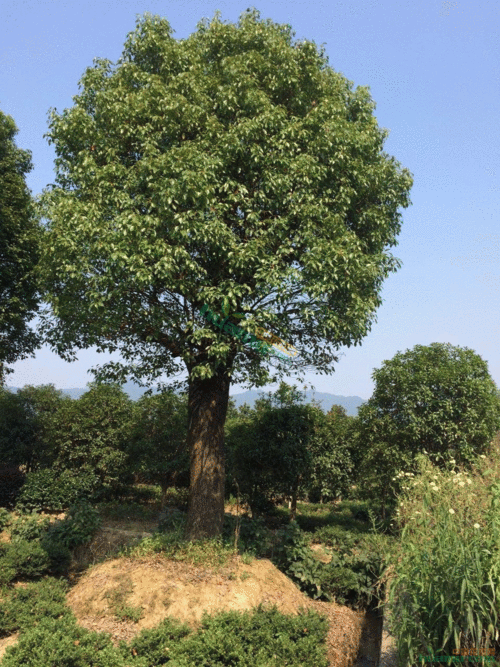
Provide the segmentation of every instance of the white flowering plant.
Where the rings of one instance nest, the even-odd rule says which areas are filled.
[[[500,586],[500,484],[491,481],[500,478],[499,438],[491,443],[488,455],[478,456],[472,466],[458,469],[455,462],[450,461],[446,469],[438,469],[423,455],[417,457],[419,472],[414,478],[406,474],[407,486],[400,495],[394,520],[400,532],[399,548],[392,554],[392,577],[388,602],[393,634],[397,639],[400,664],[417,664],[419,655],[429,653],[451,655],[453,649],[460,649],[472,645],[479,647],[497,647],[500,639],[496,593]]]

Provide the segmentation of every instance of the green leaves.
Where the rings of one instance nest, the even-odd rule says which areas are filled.
[[[304,364],[331,371],[333,349],[360,341],[369,330],[383,277],[396,268],[384,251],[394,243],[400,226],[398,206],[407,206],[411,175],[381,151],[384,135],[373,116],[374,105],[366,89],[352,90],[352,84],[328,67],[326,56],[311,42],[293,44],[290,29],[249,12],[235,25],[216,20],[198,25],[198,31],[185,40],[175,41],[168,21],[146,14],[127,38],[122,56],[116,64],[98,58],[85,73],[73,108],[51,115],[48,139],[56,145],[57,185],[43,194],[39,208],[48,221],[40,274],[46,299],[55,312],[43,314],[42,334],[63,355],[73,347],[95,345],[120,352],[128,359],[149,360],[140,367],[152,378],[161,371],[172,375],[187,365],[192,376],[210,376],[220,362],[235,371],[232,380],[259,383],[272,379],[266,359],[234,341],[218,345],[197,314],[203,302],[218,312],[225,308],[249,314],[248,319],[297,347]],[[313,295],[306,307],[300,294]],[[320,358],[317,334],[323,340]]]
[[[25,181],[26,174],[32,170],[31,152],[15,147],[14,136],[18,131],[13,118],[0,112],[0,311],[0,386],[4,381],[4,375],[13,371],[5,366],[30,355],[40,346],[40,338],[28,327],[28,323],[37,314],[39,297],[37,280],[34,271],[39,258],[39,248],[41,228],[35,213],[33,202]]]
[[[366,450],[362,467],[369,475],[378,476],[377,485],[385,491],[389,486],[394,494],[399,488],[400,482],[393,479],[398,470],[411,470],[416,453],[426,452],[443,466],[447,459],[455,459],[457,465],[470,463],[476,455],[482,453],[500,427],[500,403],[497,389],[488,372],[487,365],[473,350],[434,343],[429,346],[416,346],[411,350],[398,354],[374,371],[375,389],[371,399],[361,407],[358,414],[361,437]]]

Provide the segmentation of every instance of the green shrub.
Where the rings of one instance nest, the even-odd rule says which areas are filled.
[[[47,541],[54,541],[65,545],[67,548],[72,549],[87,542],[92,538],[99,528],[101,524],[101,519],[98,510],[94,507],[85,499],[80,499],[70,508],[67,515],[63,520],[52,524],[47,533]]]
[[[9,589],[0,605],[0,636],[7,636],[19,630],[24,631],[33,627],[35,623],[39,622],[46,618],[59,619],[73,614],[66,603],[67,583],[63,580],[48,577],[37,582],[30,583],[24,588]]]
[[[12,522],[9,530],[12,543],[15,543],[21,541],[29,541],[41,538],[46,533],[50,523],[49,517],[41,518],[35,511],[30,515],[22,515],[18,517]]]
[[[352,548],[360,540],[359,536],[349,531],[338,525],[327,525],[316,529],[312,537],[313,542],[323,544],[332,547]]]
[[[107,494],[118,490],[129,478],[129,458],[127,450],[134,410],[134,404],[120,386],[113,384],[90,383],[88,391],[79,398],[61,406],[54,419],[55,431],[53,438],[54,461],[51,467],[60,474],[64,471],[71,473],[73,480],[83,477],[97,480],[96,490]]]
[[[21,633],[18,643],[7,648],[2,663],[2,667],[127,667],[131,665],[131,660],[126,660],[118,650],[114,647],[108,634],[89,631],[77,625],[74,616],[69,615],[62,618],[45,618],[39,621],[37,625]],[[134,667],[151,667],[143,659],[137,658],[134,662]]]
[[[69,548],[65,544],[53,539],[51,540],[43,540],[42,545],[50,560],[50,572],[54,574],[62,574],[66,572],[71,562],[71,553]]]
[[[310,546],[310,538],[305,535],[294,522],[281,531],[281,541],[274,552],[273,562],[305,592],[314,599],[334,600],[340,604],[346,604],[355,608],[368,608],[379,600],[378,587],[386,566],[385,554],[387,542],[384,536],[370,535],[340,539],[329,563],[320,562],[314,556]]]
[[[345,604],[357,609],[364,609],[371,608],[382,598],[378,588],[387,565],[385,553],[387,549],[386,542],[382,536],[373,536],[369,535],[363,537],[354,548],[350,549],[347,544],[338,551],[333,553],[331,562],[326,566],[323,581],[323,586],[335,599],[338,604]]]
[[[325,571],[325,564],[315,559],[310,546],[310,538],[305,535],[294,521],[293,522],[280,531],[281,540],[273,554],[273,561],[277,567],[298,584],[301,589],[315,599],[320,598],[331,600],[331,596],[328,591],[323,589],[323,583]]]
[[[151,629],[145,629],[129,643],[122,641],[120,643],[120,650],[124,657],[134,658],[134,666],[136,658],[145,659],[148,666],[151,665],[159,666],[165,664],[171,660],[171,655],[181,640],[192,632],[190,628],[176,619],[166,618],[155,627]]]
[[[22,539],[17,542],[8,544],[1,558],[0,569],[0,576],[6,583],[4,572],[14,570],[16,577],[23,578],[36,578],[47,572],[50,567],[50,559],[47,553],[38,541],[30,542]]]
[[[6,543],[0,543],[0,585],[4,585],[8,584],[14,580],[16,575],[16,571],[10,560],[7,562],[6,557],[10,549],[10,545]]]
[[[3,531],[9,524],[11,520],[11,513],[7,510],[4,508],[0,508],[0,531]]]
[[[237,545],[240,551],[250,552],[259,557],[264,557],[269,555],[275,541],[272,531],[267,528],[263,519],[258,518],[254,519],[243,517],[239,519],[233,516],[226,516],[224,520],[223,531],[223,538],[229,543],[234,544],[235,536],[235,531],[239,530]]]
[[[203,615],[201,631],[178,642],[173,652],[173,661],[176,667],[191,667],[195,665],[230,666],[247,667],[281,667],[285,665],[292,667],[327,667],[325,643],[328,626],[327,620],[313,611],[303,612],[296,616],[285,616],[275,608],[264,611],[260,605],[256,610],[241,613],[233,611],[223,612],[213,616]]]
[[[60,511],[66,509],[80,498],[93,498],[97,496],[100,488],[99,480],[91,473],[76,475],[69,471],[57,472],[53,470],[45,469],[34,472],[29,472],[16,504],[16,509],[20,511]]]

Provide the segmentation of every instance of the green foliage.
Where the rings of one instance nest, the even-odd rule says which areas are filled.
[[[46,551],[38,541],[31,542],[24,540],[19,540],[14,543],[10,543],[2,547],[3,552],[0,559],[0,583],[8,583],[15,578],[36,578],[47,572],[50,568],[51,563],[50,558]]]
[[[334,405],[327,415],[318,414],[313,436],[309,442],[312,460],[312,464],[308,489],[308,495],[315,492],[319,495],[319,499],[329,501],[347,493],[349,486],[352,481],[354,467],[350,452],[353,423],[352,417],[347,416],[344,408]]]
[[[71,560],[71,553],[69,548],[63,543],[54,539],[50,540],[42,540],[42,546],[50,560],[50,572],[53,574],[65,574],[70,566]]]
[[[16,509],[20,511],[60,511],[66,509],[73,504],[80,498],[93,498],[99,496],[100,482],[94,474],[87,472],[77,475],[76,471],[64,470],[60,473],[54,470],[42,469],[35,472],[28,473],[26,480],[16,503]]]
[[[0,275],[0,386],[4,385],[5,375],[14,371],[4,366],[33,354],[40,345],[40,337],[27,326],[38,311],[38,282],[34,273],[40,254],[39,248],[41,232],[41,227],[37,219],[30,192],[26,185],[25,177],[33,168],[30,151],[18,149],[14,141],[14,137],[18,130],[12,117],[0,111],[0,248],[2,269]]]
[[[145,15],[128,37],[120,60],[115,64],[99,58],[85,73],[73,107],[60,115],[52,111],[48,136],[58,154],[56,185],[42,194],[41,209],[48,222],[40,275],[56,316],[45,319],[44,332],[60,353],[71,359],[72,346],[98,345],[100,349],[123,349],[128,366],[112,363],[98,370],[101,377],[117,378],[129,370],[137,377],[176,373],[184,362],[193,378],[211,377],[217,364],[235,368],[234,383],[248,380],[261,387],[271,377],[267,370],[268,359],[205,322],[199,312],[205,302],[214,312],[230,311],[249,315],[241,324],[250,334],[260,326],[300,349],[300,357],[324,370],[332,366],[334,348],[361,340],[368,331],[380,299],[381,281],[400,264],[385,249],[394,245],[401,226],[400,206],[408,207],[412,176],[382,149],[388,132],[378,127],[368,89],[354,85],[327,65],[327,58],[312,41],[293,43],[291,30],[249,11],[235,24],[223,24],[218,18],[201,24],[191,37],[176,42],[166,19]],[[167,293],[175,293],[180,298],[165,300]]]
[[[9,531],[12,543],[18,542],[21,540],[29,540],[27,541],[38,539],[47,532],[47,530],[50,524],[50,520],[48,517],[42,518],[35,512],[30,515],[23,515],[19,516],[11,522]]]
[[[227,439],[228,453],[228,468],[244,499],[248,501],[254,516],[268,511],[270,507],[269,499],[274,495],[296,495],[308,480],[312,464],[310,445],[315,426],[324,416],[317,407],[308,405],[297,405],[300,395],[288,397],[288,404],[274,407],[271,402],[261,399],[253,413],[241,420],[232,422]],[[284,392],[289,387],[283,382],[281,388]]]
[[[72,506],[64,519],[52,524],[46,536],[46,540],[59,542],[71,549],[86,543],[95,535],[101,524],[101,519],[98,510],[94,507],[85,499],[81,499]]]
[[[7,510],[4,508],[0,508],[0,531],[3,531],[6,526],[8,526],[12,518],[11,513]]]
[[[62,405],[73,400],[64,395],[61,390],[56,390],[54,385],[50,385],[32,386],[26,386],[14,393],[0,390],[0,454],[4,461],[9,461],[17,465],[24,465],[28,472],[35,470],[42,466],[47,467],[53,463],[52,449],[54,432],[54,416]]]
[[[237,534],[236,545],[241,553],[248,553],[260,557],[268,557],[272,551],[275,540],[273,534],[266,526],[263,519],[259,518],[250,519],[245,517],[239,518],[232,516],[225,516],[223,531],[223,537],[229,544],[234,543],[235,537],[235,533]]]
[[[53,436],[54,453],[53,470],[59,473],[71,471],[75,477],[80,476],[87,478],[96,477],[98,490],[110,492],[117,489],[125,480],[128,470],[128,457],[126,451],[128,442],[133,404],[125,392],[117,385],[91,384],[88,391],[78,399],[64,404],[57,412],[55,422],[55,432]]]
[[[310,546],[310,538],[304,535],[296,523],[293,522],[282,530],[282,541],[274,553],[274,562],[283,572],[299,585],[302,590],[315,599],[319,598],[331,600],[330,593],[322,588],[326,570],[325,564],[315,559]]]
[[[67,616],[61,619],[55,618],[46,618],[40,621],[35,627],[28,629],[21,634],[17,643],[7,648],[2,663],[2,667],[124,667],[130,664],[113,645],[109,634],[89,631],[77,625],[74,616]],[[137,667],[151,667],[141,660],[137,660]]]
[[[66,603],[66,593],[69,587],[64,580],[47,577],[39,581],[30,583],[26,587],[10,588],[3,597],[0,603],[0,636],[7,636],[17,631],[28,631],[36,624],[47,618],[58,619],[70,616],[71,612]]]
[[[310,547],[311,538],[307,536],[301,531],[295,521],[280,531],[280,539],[273,553],[273,562],[305,592],[315,599],[334,600],[339,604],[347,604],[355,608],[369,608],[380,600],[379,585],[386,566],[384,554],[387,548],[387,542],[380,536],[366,536],[354,538],[347,533],[344,540],[340,534],[335,550],[331,552],[331,559],[329,563],[324,563],[316,559]]]
[[[146,661],[148,665],[153,665],[158,666],[166,664],[172,660],[171,652],[180,644],[181,640],[192,633],[188,625],[182,623],[176,619],[166,618],[155,627],[151,629],[144,629],[129,643],[122,641],[120,643],[120,649],[124,656],[130,660],[135,660],[131,663],[135,665],[138,658]]]
[[[284,616],[275,608],[264,610],[261,606],[249,612],[221,612],[212,616],[204,614],[200,630],[196,632],[174,620],[166,619],[153,629],[145,629],[128,644],[122,641],[115,649],[108,634],[92,632],[78,626],[72,613],[65,615],[56,598],[53,602],[46,597],[36,605],[36,625],[29,627],[20,624],[23,630],[16,645],[7,648],[1,667],[102,667],[150,667],[171,664],[177,667],[190,667],[194,665],[218,667],[280,667],[285,664],[291,667],[327,667],[325,640],[328,628],[328,620],[313,611],[300,610],[298,616]],[[38,621],[38,614],[45,608],[48,613]]]
[[[484,647],[489,631],[490,643],[499,641],[497,592],[500,585],[500,486],[495,480],[493,484],[488,483],[490,479],[497,480],[500,472],[500,463],[496,452],[495,459],[479,458],[471,471],[444,470],[431,464],[426,457],[418,457],[418,474],[406,479],[398,509],[397,522],[402,532],[399,547],[391,556],[394,577],[390,585],[388,611],[402,664],[416,663],[419,654],[451,655],[454,649],[462,649],[469,646]]]
[[[204,614],[200,631],[187,635],[188,628],[165,620],[157,629],[142,632],[128,647],[122,644],[122,651],[129,657],[133,648],[137,654],[135,661],[147,655],[148,665],[163,665],[170,661],[178,667],[190,667],[194,665],[253,667],[280,667],[285,664],[294,667],[327,667],[324,644],[328,626],[327,620],[312,611],[302,612],[297,616],[286,616],[278,612],[275,607],[266,611],[259,607],[252,611],[244,612],[222,612],[212,616]]]
[[[169,486],[173,486],[178,475],[183,473],[186,478],[189,472],[189,456],[186,443],[187,427],[187,397],[178,395],[170,391],[162,394],[151,396],[142,396],[134,407],[134,420],[130,435],[128,452],[130,457],[131,467],[134,472],[146,472],[150,482],[160,483],[164,494]]]
[[[374,371],[375,389],[372,397],[359,409],[356,423],[360,462],[358,480],[370,495],[380,498],[383,504],[401,490],[401,479],[394,476],[398,470],[413,472],[417,453],[426,453],[441,465],[453,457],[459,463],[470,464],[478,454],[483,453],[496,432],[500,429],[500,401],[498,391],[488,372],[487,364],[473,350],[437,343],[427,346],[417,346],[403,354],[399,352],[391,361],[385,361],[382,368]]]

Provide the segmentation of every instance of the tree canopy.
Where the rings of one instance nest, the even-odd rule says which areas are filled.
[[[16,146],[14,138],[18,130],[12,117],[0,112],[0,385],[4,383],[5,375],[14,371],[5,366],[30,355],[39,347],[40,337],[27,326],[38,310],[38,295],[34,270],[39,256],[39,226],[30,192],[26,185],[25,177],[33,168],[30,151],[20,149]]]
[[[500,426],[500,394],[488,371],[487,363],[473,350],[440,343],[434,343],[428,346],[417,345],[411,350],[397,354],[373,372],[375,387],[372,397],[358,409],[360,445],[364,443],[363,459],[360,463],[359,474],[365,481],[373,478],[376,485],[382,487],[384,498],[389,489],[398,490],[398,479],[393,476],[400,470],[409,471],[418,453],[428,454],[440,464],[453,459],[457,465],[466,464],[485,451]]]
[[[152,380],[188,369],[189,401],[188,446],[191,452],[190,535],[220,532],[223,515],[223,440],[230,382],[261,386],[311,366],[322,372],[332,372],[339,347],[360,344],[374,320],[383,280],[400,265],[387,249],[395,245],[402,224],[399,208],[408,206],[412,175],[382,149],[388,132],[378,126],[368,88],[354,85],[328,66],[327,56],[311,41],[294,41],[292,27],[261,20],[257,11],[248,11],[234,24],[204,20],[189,38],[175,41],[168,20],[149,15],[139,19],[117,64],[98,58],[83,76],[72,109],[51,113],[49,139],[56,147],[57,179],[41,198],[41,209],[47,221],[41,276],[47,303],[41,331],[64,359],[73,360],[76,350],[96,345],[99,350],[120,351],[125,363],[112,362],[96,370],[97,379],[123,380],[129,375]],[[248,347],[233,333],[236,323],[251,335],[262,328],[298,350],[297,362],[285,364]],[[245,314],[208,323],[199,313],[205,304],[212,312]],[[199,511],[205,506],[205,530],[193,529],[194,497]]]

